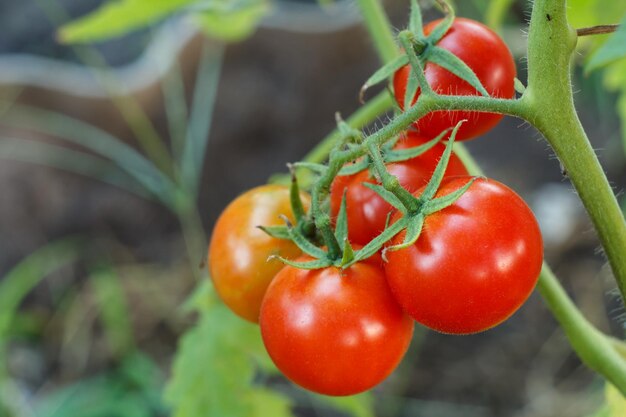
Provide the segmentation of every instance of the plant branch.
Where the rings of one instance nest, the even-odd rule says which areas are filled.
[[[528,56],[528,86],[522,98],[523,104],[526,110],[525,118],[540,131],[551,145],[578,193],[596,229],[607,256],[622,296],[622,301],[626,299],[626,222],[614,194],[576,113],[571,86],[570,65],[577,39],[576,31],[567,24],[565,2],[561,0],[537,0],[534,4],[529,33]]]
[[[620,26],[619,24],[611,24],[607,25],[601,25],[576,29],[577,36],[579,37],[593,35],[603,34],[607,34],[612,33],[618,30]]]

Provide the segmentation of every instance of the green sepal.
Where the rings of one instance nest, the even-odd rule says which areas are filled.
[[[423,203],[431,200],[436,193],[443,179],[452,152],[454,140],[460,127],[466,120],[462,120],[454,127],[445,150],[431,178],[419,199],[419,201]]]
[[[365,156],[364,158],[352,164],[344,165],[338,173],[337,176],[343,176],[352,175],[360,172],[368,168],[370,161],[368,156]]]
[[[290,237],[287,226],[256,226],[265,233],[274,238],[287,240],[291,238]]]
[[[314,163],[308,162],[297,162],[292,164],[296,168],[303,168],[308,169],[316,173],[320,174],[324,174],[327,170],[327,166],[323,164]]]
[[[388,241],[405,228],[407,227],[408,221],[406,217],[403,217],[389,227],[385,229],[376,237],[366,245],[355,253],[354,260],[344,267],[347,267],[372,256],[382,248]]]
[[[363,182],[363,186],[370,189],[380,196],[384,200],[395,208],[401,211],[405,210],[404,204],[391,192],[383,187],[382,185],[375,184],[367,182]]]
[[[386,248],[383,253],[383,258],[386,259],[384,255],[386,251],[393,251],[403,249],[408,247],[412,245],[416,242],[420,235],[424,224],[424,215],[420,213],[414,216],[408,217],[408,223],[404,240],[402,244],[391,246]]]
[[[454,8],[450,7],[447,1],[443,0],[437,0],[446,15],[444,19],[434,28],[427,38],[432,45],[436,45],[441,39],[448,31],[454,22],[455,16]]]
[[[355,258],[355,253],[348,239],[343,240],[343,254],[341,262],[341,267],[348,265],[352,264],[351,263]]]
[[[317,269],[321,269],[332,265],[332,263],[329,259],[325,258],[312,260],[313,261],[301,262],[291,261],[291,260],[281,257],[277,255],[272,255],[267,260],[276,259],[285,264],[299,269],[312,270]]]
[[[342,245],[346,241],[348,234],[348,225],[346,203],[346,191],[344,188],[341,202],[339,211],[337,217],[335,229],[335,235],[338,242]]]
[[[320,248],[316,246],[303,236],[297,228],[293,227],[289,221],[285,216],[280,216],[285,220],[289,238],[291,240],[305,253],[315,258],[326,258],[327,254]]]
[[[390,150],[385,152],[384,158],[386,163],[392,162],[396,162],[405,161],[416,157],[426,152],[435,146],[444,136],[448,134],[452,129],[446,129],[435,138],[429,141],[424,144],[411,148],[399,150]]]
[[[484,96],[489,98],[489,94],[484,87],[472,69],[463,61],[453,53],[436,45],[428,50],[427,60],[442,67],[467,82]]]
[[[411,0],[411,7],[410,14],[409,25],[408,29],[415,35],[420,38],[424,37],[423,26],[423,22],[422,17],[421,10],[416,0]]]
[[[424,204],[422,211],[424,215],[428,215],[439,211],[451,205],[455,202],[468,190],[475,180],[480,177],[474,177],[465,185],[461,188],[445,196],[435,199],[430,200]]]
[[[360,98],[363,102],[363,97],[366,91],[371,87],[377,84],[386,80],[390,77],[399,69],[409,63],[408,56],[403,54],[395,58],[391,61],[380,68],[373,74],[368,78],[361,88],[360,93]]]
[[[292,164],[288,165],[291,175],[290,196],[290,200],[291,208],[297,223],[300,223],[301,219],[305,216],[305,210],[302,201],[299,187],[297,177],[294,168]]]
[[[404,104],[403,104],[405,111],[411,108],[413,100],[415,97],[419,88],[419,83],[418,78],[414,72],[418,70],[412,67],[408,77],[406,87],[404,99]]]

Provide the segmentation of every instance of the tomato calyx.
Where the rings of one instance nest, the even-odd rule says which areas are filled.
[[[440,47],[436,44],[450,31],[456,17],[454,11],[445,0],[437,0],[445,16],[428,35],[425,34],[420,9],[416,1],[412,1],[411,11],[408,28],[399,33],[398,39],[404,53],[379,69],[365,82],[360,91],[360,98],[363,103],[365,92],[372,86],[387,80],[403,67],[409,65],[411,70],[407,83],[402,108],[407,111],[415,104],[418,91],[421,97],[428,95],[437,95],[437,92],[433,91],[426,78],[424,69],[427,62],[431,62],[441,67],[465,81],[483,96],[489,97],[489,94],[476,74],[464,61],[448,50]]]

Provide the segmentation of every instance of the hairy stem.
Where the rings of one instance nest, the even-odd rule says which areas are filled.
[[[623,301],[626,298],[626,223],[618,203],[601,166],[591,146],[575,110],[571,86],[570,63],[576,42],[576,31],[567,24],[565,1],[549,0],[537,0],[534,5],[530,24],[528,53],[529,83],[522,100],[527,110],[525,118],[539,129],[551,145],[580,197],[597,231],[616,279]]]

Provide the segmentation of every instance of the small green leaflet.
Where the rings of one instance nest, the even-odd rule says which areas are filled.
[[[362,92],[368,88],[381,82],[387,80],[391,76],[399,69],[405,65],[409,62],[407,54],[403,54],[386,64],[374,73],[365,83],[362,88]]]
[[[588,73],[605,66],[615,61],[626,57],[626,18],[624,18],[621,23],[619,29],[609,37],[605,43],[593,54],[585,66],[585,72]]]

